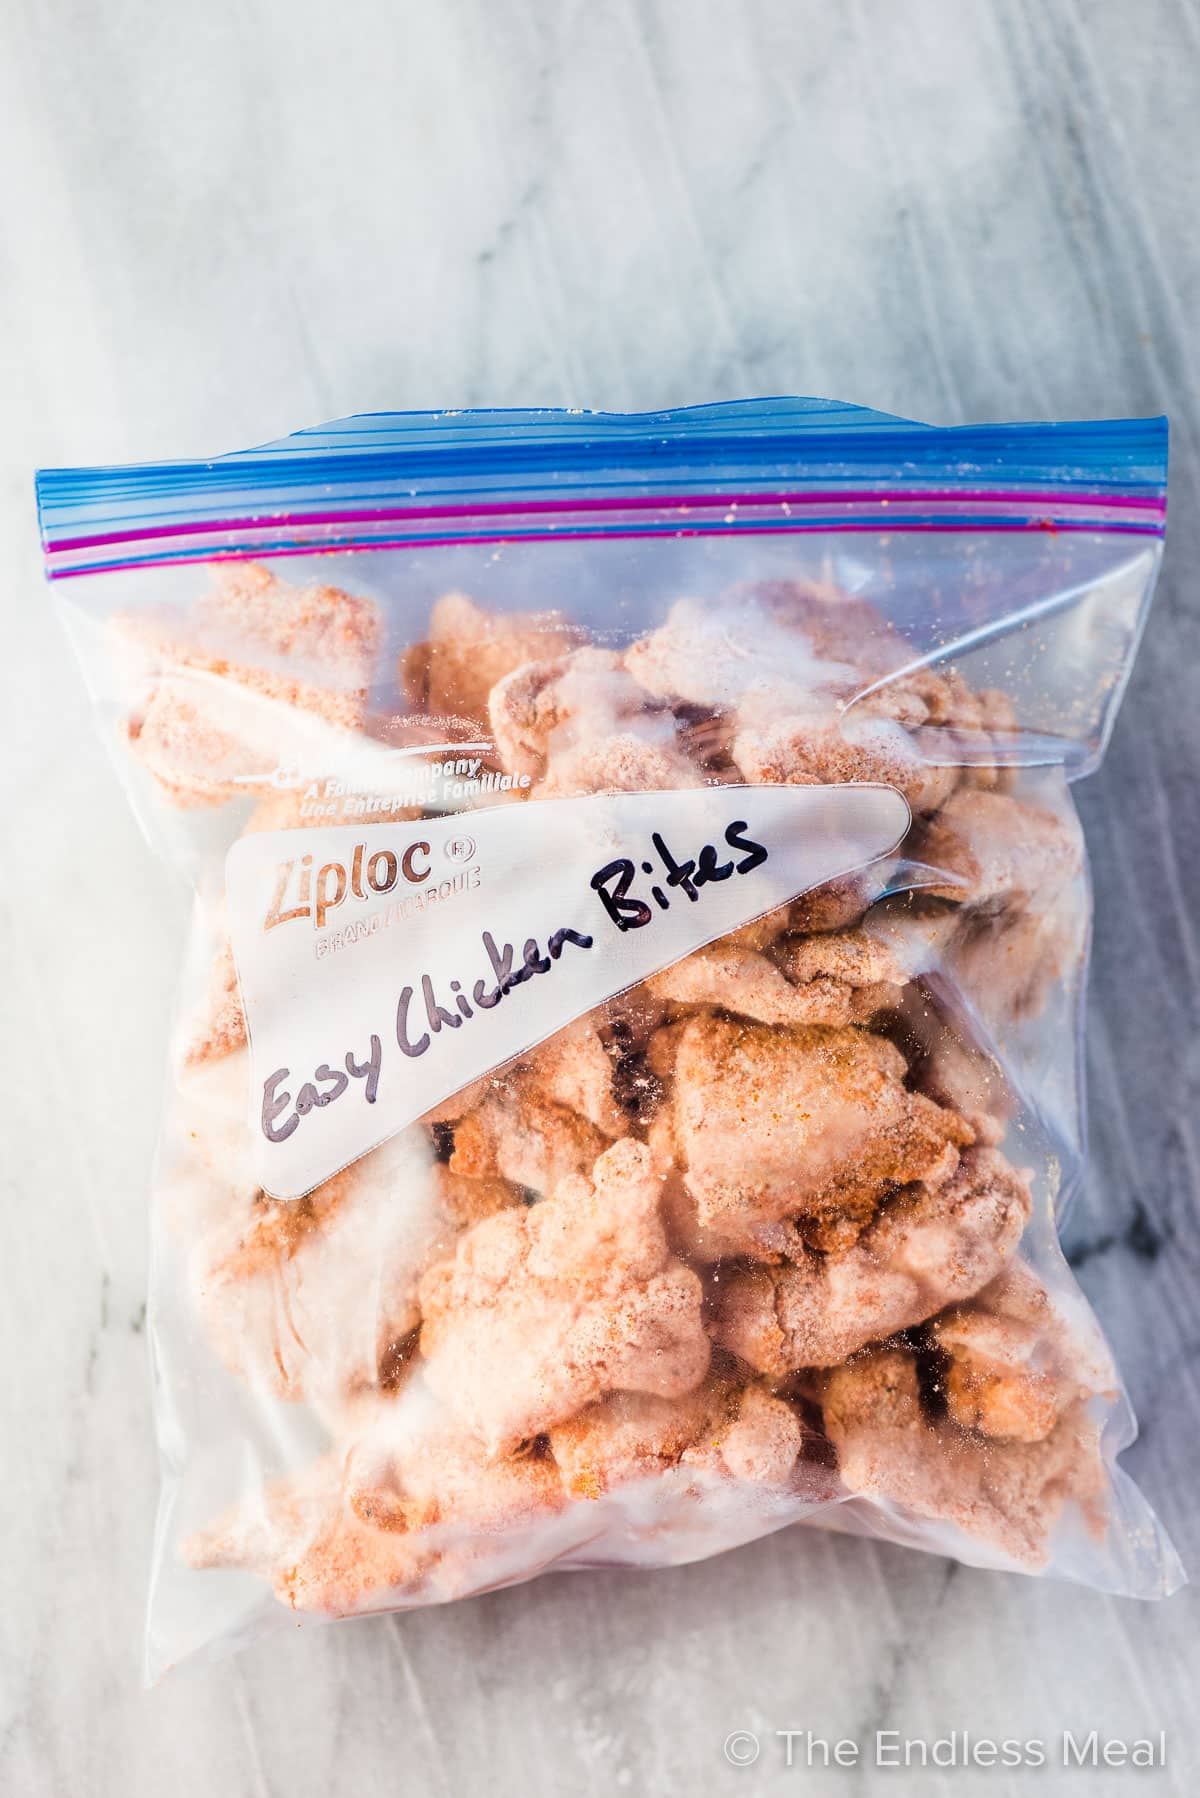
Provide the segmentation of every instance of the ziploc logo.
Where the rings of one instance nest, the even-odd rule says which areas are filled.
[[[265,933],[298,920],[309,920],[317,931],[325,927],[331,914],[348,902],[363,902],[391,894],[402,881],[415,888],[431,879],[431,843],[425,839],[416,839],[399,850],[386,845],[372,849],[366,841],[355,842],[347,861],[331,858],[315,869],[311,852],[278,864],[273,892],[261,926]],[[451,859],[469,859],[475,847],[471,838],[460,838],[447,845],[448,854],[458,847]]]

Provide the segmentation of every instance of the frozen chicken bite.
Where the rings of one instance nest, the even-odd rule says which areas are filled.
[[[190,1023],[182,1049],[184,1065],[199,1065],[232,1053],[246,1046],[246,1027],[232,945],[225,937],[217,949],[210,968],[206,994],[201,1007]]]
[[[887,1191],[920,1179],[934,1185],[951,1174],[972,1132],[955,1113],[904,1087],[905,1059],[890,1041],[854,1027],[772,1029],[717,1017],[694,1017],[672,1031],[658,1066],[669,1068],[670,1090],[655,1133],[656,1153],[671,1148],[696,1207],[698,1232],[711,1238],[710,1260],[718,1255],[770,1253],[794,1240],[794,1232],[777,1226],[800,1217],[816,1235],[849,1221],[861,1228]]]
[[[1087,902],[1079,881],[1017,910],[1007,908],[975,918],[966,910],[964,930],[953,940],[951,964],[958,985],[977,997],[978,1010],[997,1032],[1022,1026],[1038,1018],[1056,989],[1068,988],[1082,977],[1088,930]]]
[[[1066,1410],[1044,1440],[1000,1442],[929,1416],[923,1408],[916,1361],[911,1350],[899,1346],[869,1351],[832,1372],[824,1382],[822,1404],[825,1429],[837,1452],[839,1477],[849,1492],[894,1503],[916,1517],[943,1521],[1017,1562],[1035,1568],[1045,1563],[1055,1527],[1068,1503],[1078,1504],[1094,1533],[1102,1530],[1105,1475],[1096,1427],[1080,1404]]]
[[[572,1023],[501,1072],[480,1078],[426,1114],[426,1123],[453,1127],[448,1136],[450,1162],[456,1172],[475,1178],[499,1175],[541,1194],[568,1174],[589,1169],[608,1142],[627,1133],[628,1121],[620,1093],[624,1052],[634,1040],[633,1019],[639,1003],[631,994],[627,1002],[601,1008]]]
[[[791,931],[799,933],[839,931],[857,923],[884,889],[887,881],[886,865],[877,864],[859,873],[836,878],[799,896],[789,907],[788,926]]]
[[[216,566],[212,591],[185,611],[148,611],[121,615],[113,621],[115,651],[132,697],[124,727],[125,740],[172,804],[185,807],[221,804],[232,798],[269,790],[270,776],[283,765],[317,766],[336,761],[338,736],[360,728],[383,626],[375,602],[327,586],[293,587],[261,565],[247,562]]]
[[[917,814],[934,810],[959,783],[962,744],[948,740],[951,727],[959,734],[982,731],[985,709],[956,675],[911,662],[911,651],[870,606],[836,592],[797,582],[736,594],[714,607],[689,598],[676,603],[664,624],[631,647],[625,661],[630,672],[657,699],[709,709],[737,777],[755,783],[811,784],[816,782],[883,781],[900,788]]]
[[[490,1088],[477,1105],[453,1125],[453,1147],[449,1164],[453,1172],[475,1178],[497,1176],[543,1195],[563,1179],[591,1168],[610,1138],[586,1116],[557,1100],[527,1070],[517,1070]]]
[[[980,908],[1018,907],[1043,903],[1078,873],[1083,863],[1080,833],[1054,811],[1009,794],[963,788],[949,799],[918,833],[915,852],[926,864],[947,874],[943,884],[929,887],[929,894]]]
[[[377,1398],[349,1412],[336,1448],[304,1473],[279,1482],[187,1542],[186,1554],[194,1567],[243,1567],[267,1577],[281,1602],[297,1610],[341,1616],[371,1611],[416,1598],[449,1598],[536,1570],[546,1545],[536,1531],[563,1509],[565,1501],[557,1469],[544,1453],[488,1460],[477,1441],[439,1417],[418,1379],[399,1396]]]
[[[867,1344],[903,1331],[986,1286],[1013,1255],[1032,1209],[1027,1183],[994,1149],[966,1149],[954,1174],[937,1186],[911,1185],[886,1205],[851,1246],[823,1254],[805,1250],[775,1266],[758,1265],[724,1275],[714,1290],[714,1340],[761,1372],[778,1379],[800,1368],[834,1366]]]
[[[917,1087],[938,1103],[956,1111],[969,1123],[977,1142],[994,1146],[1002,1142],[1017,1103],[994,1056],[968,1038],[954,1022],[933,1008],[922,988],[915,988],[905,1016],[906,1025],[917,1033],[921,1043],[917,1074]]]
[[[426,639],[403,652],[400,661],[400,677],[411,704],[419,711],[486,720],[491,689],[512,671],[528,663],[545,661],[567,653],[583,634],[556,612],[533,614],[486,611],[461,592],[449,592],[438,599],[431,611]]]
[[[916,815],[934,811],[957,785],[959,769],[928,760],[913,736],[894,720],[850,712],[847,722],[838,715],[774,717],[756,708],[744,707],[732,745],[732,756],[744,780],[754,784],[805,785],[856,782],[889,784],[901,792]]]
[[[541,1092],[551,1102],[565,1106],[588,1120],[610,1140],[626,1134],[627,1122],[616,1091],[619,1045],[608,1046],[600,1027],[606,1022],[603,1011],[588,1015],[553,1035],[530,1059],[527,1077],[533,1090]]]
[[[1029,1267],[1016,1261],[965,1305],[958,1305],[933,1321],[928,1338],[943,1362],[937,1386],[952,1421],[989,1438],[1029,1442],[1047,1439],[1068,1406],[1094,1392],[1112,1392],[1117,1386],[1115,1371],[1094,1330],[1074,1329]]]
[[[809,957],[812,967],[802,962],[800,979],[791,974],[796,951],[777,953],[774,960],[726,938],[679,961],[646,981],[650,991],[665,1002],[673,1014],[719,1008],[737,1016],[768,1025],[841,1024],[866,1020],[899,997],[900,984],[814,971],[821,957]],[[891,972],[891,963],[880,957],[879,967]]]
[[[462,1224],[520,1202],[518,1190],[499,1181],[476,1181],[467,1199],[444,1167],[434,1165],[425,1132],[414,1128],[397,1135],[300,1200],[275,1200],[260,1192],[241,1198],[215,1176],[189,1198],[195,1235],[190,1258],[197,1304],[216,1346],[229,1367],[251,1383],[286,1399],[310,1398],[326,1406],[332,1397],[394,1378],[407,1359],[420,1317],[416,1291],[424,1269],[450,1250]]]
[[[702,1290],[696,1274],[671,1256],[658,1212],[661,1183],[644,1146],[627,1137],[598,1158],[590,1178],[577,1176],[561,1181],[551,1197],[526,1210],[489,1219],[462,1237],[453,1256],[432,1268],[420,1283],[421,1347],[431,1388],[457,1418],[481,1437],[492,1453],[502,1453],[562,1421],[610,1391],[640,1391],[671,1397],[687,1392],[704,1377],[710,1350],[702,1321]]]
[[[694,1468],[739,1481],[777,1487],[787,1484],[800,1453],[804,1432],[794,1408],[760,1386],[711,1377],[689,1393],[674,1399],[635,1393],[613,1393],[549,1432],[550,1447],[568,1493],[575,1498],[596,1498],[625,1482],[660,1475],[673,1467]]]
[[[603,791],[642,791],[703,785],[703,775],[682,748],[677,721],[667,706],[655,704],[628,674],[618,653],[587,647],[560,658],[520,667],[493,688],[489,703],[490,722],[498,751],[507,771],[531,776],[541,797],[565,797]]]

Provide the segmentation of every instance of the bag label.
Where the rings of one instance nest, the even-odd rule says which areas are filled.
[[[419,822],[332,826],[249,835],[236,842],[226,859],[228,919],[250,1042],[252,1126],[261,1185],[272,1198],[298,1198],[465,1086],[519,1056],[601,1003],[674,962],[832,878],[855,871],[894,849],[909,828],[909,808],[900,793],[882,785],[730,786],[516,803]]]

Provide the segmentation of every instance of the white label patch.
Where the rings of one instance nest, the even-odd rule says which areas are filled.
[[[610,997],[815,886],[869,864],[898,845],[911,822],[904,797],[887,786],[719,787],[510,804],[435,820],[264,833],[239,839],[227,860],[228,916],[250,1039],[252,1120],[261,1186],[274,1198],[299,1197],[466,1085],[529,1049]]]

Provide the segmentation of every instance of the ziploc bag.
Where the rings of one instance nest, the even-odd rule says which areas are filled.
[[[633,417],[554,412],[367,415],[206,463],[45,472],[37,483],[47,560],[115,762],[149,838],[196,886],[154,1191],[149,1325],[164,1479],[148,1625],[149,1673],[290,1617],[336,1617],[458,1598],[557,1567],[679,1564],[800,1520],[875,1534],[986,1566],[1051,1573],[1149,1597],[1181,1578],[1171,1545],[1115,1461],[1135,1427],[1106,1345],[1060,1254],[1054,1219],[1083,1182],[1078,1032],[1090,917],[1084,851],[1069,785],[1096,765],[1111,727],[1160,560],[1165,502],[1165,421],[932,428],[829,402],[784,399]]]

